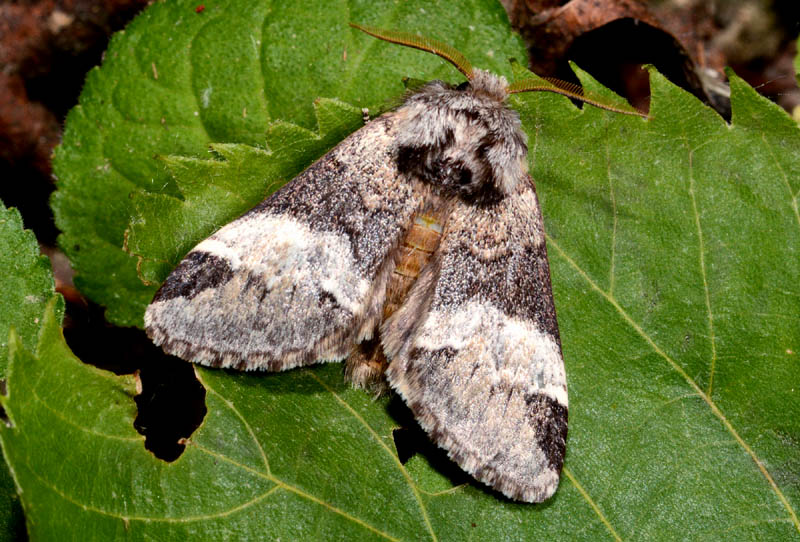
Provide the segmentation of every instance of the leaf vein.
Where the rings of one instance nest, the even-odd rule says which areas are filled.
[[[71,504],[82,509],[82,510],[121,520],[125,522],[134,521],[150,522],[173,523],[184,523],[209,519],[214,519],[227,516],[256,504],[273,493],[278,489],[284,487],[277,484],[265,492],[246,502],[240,504],[235,507],[224,510],[217,513],[194,516],[188,516],[180,518],[174,518],[151,516],[129,516],[122,514],[109,511],[79,502],[65,493],[45,479],[40,476],[31,466],[27,461],[25,464],[31,474],[40,484]]]
[[[794,524],[795,528],[800,532],[800,520],[791,504],[777,485],[773,478],[753,449],[747,444],[715,403],[683,369],[680,365],[658,346],[650,336],[632,318],[621,306],[617,300],[602,290],[580,266],[548,235],[547,240],[548,246],[552,246],[578,273],[591,287],[606,299],[632,329],[643,338],[646,343],[675,370],[704,401],[730,434],[752,459],[761,473],[788,513],[790,521]]]
[[[609,273],[609,293],[613,295],[615,283],[615,257],[617,237],[618,219],[618,214],[611,170],[610,144],[609,141],[610,138],[606,137],[606,176],[608,181],[611,205],[612,205],[613,227],[612,231]]]
[[[793,193],[791,185],[785,171],[781,165],[771,146],[768,143],[766,139],[766,134],[762,133],[762,139],[764,146],[768,151],[773,162],[780,173],[789,194],[793,211],[799,228],[800,226],[800,210],[798,207],[798,195],[800,195],[800,191]]]
[[[248,466],[238,462],[224,455],[215,452],[201,445],[191,442],[195,448],[211,456],[243,469],[252,474],[270,481],[276,484],[276,486],[322,506],[339,515],[365,528],[390,540],[399,540],[356,517],[304,491],[297,487],[292,485],[273,475],[258,471]]]
[[[343,407],[349,411],[352,416],[364,426],[378,444],[385,449],[385,450],[396,464],[405,478],[417,501],[423,517],[424,522],[428,529],[432,540],[436,541],[437,537],[429,518],[427,509],[421,497],[419,490],[411,477],[399,459],[383,441],[374,429],[355,410],[311,371],[305,371],[310,377],[316,381],[338,401]]]
[[[575,476],[568,468],[564,467],[562,471],[576,488],[592,509],[609,532],[617,542],[621,542],[622,539],[598,506],[581,484],[580,484]]]
[[[59,411],[53,408],[42,399],[36,391],[35,387],[31,387],[31,393],[33,397],[37,402],[61,421],[67,425],[71,426],[82,432],[102,438],[127,442],[141,442],[145,437],[139,436],[125,437],[101,432],[79,425],[64,415]]]
[[[689,171],[689,194],[691,198],[694,220],[698,238],[699,266],[703,284],[708,324],[709,336],[709,340],[711,348],[711,358],[710,362],[708,387],[706,393],[709,398],[712,396],[715,371],[717,358],[716,343],[714,324],[714,318],[711,303],[707,271],[705,263],[705,246],[703,232],[696,198],[693,162],[694,151],[690,151],[688,163]]]
[[[264,465],[266,474],[271,475],[268,459],[262,445],[256,436],[251,426],[245,418],[232,402],[223,396],[213,388],[205,381],[200,378],[199,374],[195,373],[202,384],[207,390],[215,395],[239,418],[244,425],[253,441],[256,445],[262,458]]]
[[[454,493],[469,486],[470,485],[466,483],[462,483],[447,489],[439,491],[432,492],[419,488],[420,492],[430,497],[438,497]]]
[[[196,36],[200,35],[205,28],[204,28],[195,32],[195,36],[188,44],[187,53],[189,57],[189,62],[188,62],[190,69],[189,79],[192,89],[191,95],[194,99],[196,108],[195,112],[198,119],[198,124],[209,142],[215,140],[211,137],[205,122],[204,116],[201,112],[200,100],[198,98],[197,89],[194,84],[194,64],[191,59],[192,52]],[[203,27],[208,27],[215,19],[208,19]]]

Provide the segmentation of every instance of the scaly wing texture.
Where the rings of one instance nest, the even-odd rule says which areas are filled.
[[[567,401],[566,382],[551,287],[541,214],[533,185],[529,181],[495,207],[470,206],[457,202],[448,220],[439,249],[414,286],[406,303],[382,328],[383,344],[389,357],[388,380],[410,406],[423,428],[468,473],[512,498],[536,503],[550,497],[557,487],[564,456],[567,427]]]
[[[412,185],[399,181],[391,144],[395,137],[391,113],[367,124],[258,206],[209,237],[192,250],[165,281],[144,316],[148,334],[169,353],[207,365],[239,368],[280,370],[324,360],[346,357],[354,342],[370,334],[379,321],[394,250],[423,198]]]

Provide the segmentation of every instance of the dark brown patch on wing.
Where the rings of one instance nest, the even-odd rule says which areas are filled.
[[[528,423],[537,428],[538,438],[538,445],[544,453],[548,461],[549,467],[558,472],[562,469],[566,448],[568,413],[568,408],[547,395],[542,394],[526,395],[525,400],[528,407]]]
[[[452,307],[461,304],[465,299],[478,298],[494,306],[509,316],[536,322],[539,328],[555,338],[560,343],[555,306],[553,300],[549,266],[545,243],[536,244],[533,238],[524,232],[518,231],[504,239],[498,240],[496,253],[489,259],[470,249],[475,245],[473,237],[464,236],[451,242],[446,256],[442,258],[439,281],[444,284],[453,284],[458,286],[437,289],[433,307]],[[503,250],[502,242],[508,243],[507,250]],[[463,269],[471,269],[470,273],[464,273]]]
[[[153,301],[166,301],[178,297],[192,299],[205,289],[215,288],[221,284],[230,280],[233,276],[233,272],[227,261],[212,254],[205,252],[197,251],[189,254],[175,269],[156,294]]]

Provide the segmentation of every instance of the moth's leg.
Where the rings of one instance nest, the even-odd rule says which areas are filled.
[[[345,362],[345,378],[356,388],[368,390],[378,395],[385,393],[388,389],[384,375],[388,366],[388,362],[383,352],[382,346],[378,337],[374,337],[357,345]]]

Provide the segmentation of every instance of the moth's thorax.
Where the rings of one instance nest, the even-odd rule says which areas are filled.
[[[397,111],[391,114],[392,131],[395,138],[393,148],[398,170],[407,182],[419,187],[425,202],[416,214],[391,259],[393,266],[386,282],[384,302],[379,320],[367,336],[372,337],[358,344],[346,361],[346,377],[357,386],[380,391],[384,385],[383,373],[388,367],[379,332],[407,300],[409,293],[438,247],[450,207],[448,200],[459,200],[470,205],[495,205],[516,192],[519,183],[526,180],[526,140],[516,113],[505,106],[507,83],[505,79],[481,70],[475,70],[470,82],[457,88],[440,81],[431,82],[409,97]]]
[[[505,77],[497,75],[485,70],[478,69],[474,69],[472,78],[469,83],[469,85],[475,94],[482,94],[498,102],[503,103],[506,101],[508,95],[507,91],[508,83]]]
[[[458,197],[468,203],[493,204],[514,191],[517,184],[525,179],[527,146],[517,113],[506,106],[506,79],[481,70],[475,70],[473,78],[468,84],[455,88],[440,81],[431,82],[410,97],[396,112],[397,129],[396,156],[400,172],[428,184],[443,197]]]

